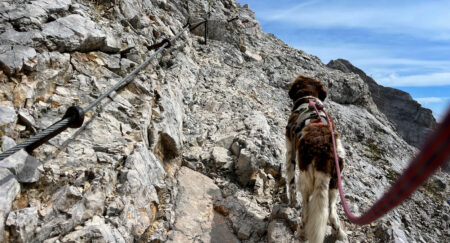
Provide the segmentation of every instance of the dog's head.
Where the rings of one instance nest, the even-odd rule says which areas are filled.
[[[313,96],[320,99],[322,101],[324,101],[327,95],[327,92],[321,82],[312,78],[307,77],[299,75],[297,79],[293,82],[289,91],[289,97],[294,101],[306,96]]]

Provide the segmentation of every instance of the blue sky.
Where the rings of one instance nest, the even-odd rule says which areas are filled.
[[[317,56],[326,64],[332,59],[343,58],[348,60],[371,76],[381,85],[398,88],[407,92],[425,107],[432,109],[435,117],[439,119],[450,105],[450,0],[437,1],[433,0],[380,0],[374,1],[344,0],[237,0],[241,3],[248,3],[261,23],[263,30],[274,34],[291,46]]]

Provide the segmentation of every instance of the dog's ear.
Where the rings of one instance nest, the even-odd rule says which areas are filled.
[[[290,98],[293,100],[295,100],[299,97],[296,96],[299,96],[298,92],[305,87],[304,86],[305,77],[300,75],[296,79],[291,85],[291,87],[288,93]]]
[[[324,101],[327,96],[327,92],[322,83],[320,82],[319,81],[320,86],[319,84],[318,91],[318,98],[322,101]]]
[[[299,76],[291,85],[290,89],[288,93],[289,96],[293,101],[295,97],[297,92],[300,88],[300,84],[301,80],[300,82],[301,77]]]

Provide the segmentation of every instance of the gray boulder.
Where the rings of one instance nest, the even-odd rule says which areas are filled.
[[[76,51],[74,50],[83,51],[98,50],[104,45],[106,38],[106,34],[100,29],[97,26],[94,22],[89,19],[77,14],[73,14],[58,19],[54,21],[44,24],[42,33],[48,41],[47,42],[47,47],[51,50],[57,50],[61,52],[68,51]]]
[[[37,54],[34,48],[29,47],[25,46],[15,45],[0,45],[0,67],[6,74],[11,75],[21,71],[25,63],[29,62],[31,59],[35,58]]]
[[[32,1],[33,6],[38,6],[45,10],[50,14],[61,14],[65,12],[66,11],[68,11],[72,3],[72,0],[35,0],[37,1]]]
[[[0,34],[0,40],[1,40],[3,44],[13,45],[30,46],[34,47],[39,42],[43,40],[43,37],[39,31],[35,30],[30,31],[26,32],[19,32],[13,29],[9,29],[4,32],[4,33]]]
[[[18,175],[24,169],[25,165],[26,162],[29,155],[28,154],[24,149],[23,149],[0,161],[0,167],[3,168],[9,169],[14,175]],[[5,151],[15,146],[16,144],[14,140],[8,137],[4,136],[3,138],[2,136],[2,143],[1,147],[2,151]]]
[[[43,171],[42,163],[32,156],[28,155],[25,160],[24,167],[18,172],[17,177],[18,181],[22,183],[34,183],[38,181],[40,181],[39,180]]]

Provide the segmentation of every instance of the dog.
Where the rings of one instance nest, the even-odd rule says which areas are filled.
[[[310,106],[310,101],[316,102],[317,106],[321,106],[328,93],[320,81],[300,75],[292,84],[288,93],[293,102],[293,108],[286,127],[286,157],[285,172],[287,187],[287,196],[291,205],[297,205],[296,192],[300,192],[302,196],[302,220],[295,235],[301,239],[307,239],[311,243],[322,243],[325,237],[327,221],[331,224],[333,235],[340,240],[347,240],[347,236],[341,226],[336,210],[336,202],[338,195],[337,177],[330,129],[324,111],[319,110],[320,118],[314,108]],[[336,144],[339,164],[342,171],[345,154],[339,135],[335,133]],[[335,128],[331,116],[330,118],[334,130]]]

